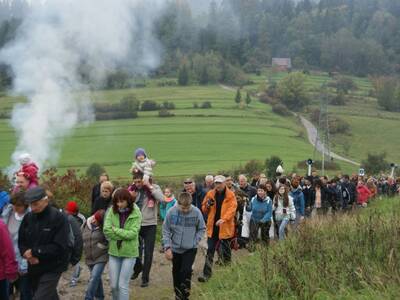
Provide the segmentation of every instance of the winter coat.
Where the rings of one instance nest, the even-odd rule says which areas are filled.
[[[300,187],[299,187],[296,189],[291,191],[289,195],[292,196],[294,205],[296,209],[296,214],[300,216],[304,216],[305,212],[305,205],[304,196],[302,191]]]
[[[18,270],[18,265],[16,260],[12,242],[6,225],[0,220],[0,250],[1,248],[0,255],[0,280],[13,280],[17,278]]]
[[[133,211],[130,214],[125,222],[124,227],[120,229],[120,217],[118,212],[114,213],[113,209],[109,209],[106,215],[104,223],[103,231],[105,235],[109,242],[109,247],[108,254],[113,256],[131,258],[138,257],[139,255],[138,246],[139,248],[139,231],[141,226],[142,216],[141,211],[135,203]],[[120,242],[120,247],[117,246]]]
[[[84,253],[85,257],[85,261],[88,266],[91,266],[100,263],[106,263],[108,260],[108,242],[105,236],[101,227],[95,226],[91,223],[94,217],[90,217],[85,223],[82,228],[83,244]]]
[[[38,213],[28,212],[20,225],[18,243],[21,255],[31,248],[33,256],[39,259],[39,264],[33,265],[29,265],[28,272],[31,276],[39,276],[45,273],[51,272],[60,273],[66,270],[69,262],[69,256],[68,241],[70,228],[66,216],[61,212],[52,206],[48,205],[42,212]]]
[[[288,207],[284,207],[283,204],[283,198],[276,196],[278,199],[274,199],[273,208],[275,212],[275,217],[276,221],[281,221],[285,219],[294,220],[296,219],[296,210],[294,205],[292,196],[289,195],[289,200]],[[277,206],[275,206],[275,201],[277,200]],[[284,209],[286,209],[286,212],[284,212]]]
[[[144,226],[157,225],[157,217],[158,207],[157,203],[158,203],[164,199],[164,196],[159,186],[155,184],[152,184],[153,189],[147,193],[145,188],[137,189],[133,184],[128,188],[129,192],[135,190],[137,194],[136,199],[136,205],[140,208],[142,224],[140,225]],[[151,196],[154,202],[152,207],[149,207],[149,196]]]
[[[364,185],[358,185],[356,189],[357,191],[357,203],[361,205],[368,202],[368,200],[371,195],[371,193],[369,189]]]
[[[272,215],[272,201],[267,195],[265,199],[260,199],[258,195],[254,196],[250,202],[246,207],[246,211],[251,212],[251,218],[250,220],[256,223],[266,223],[271,221]]]
[[[28,269],[28,264],[27,260],[22,257],[19,250],[18,245],[18,231],[12,235],[10,231],[10,234],[14,249],[16,259],[18,263],[18,272],[22,274],[27,273]],[[11,220],[11,218],[15,218],[14,215],[15,213],[13,209],[13,206],[11,204],[6,207],[3,210],[1,217],[2,220],[8,227]],[[16,220],[17,223],[19,223],[18,229],[20,228],[19,227],[22,222],[22,217],[21,220]]]
[[[219,226],[219,239],[228,239],[234,237],[235,233],[235,217],[237,206],[237,201],[234,193],[230,190],[226,188],[225,191],[225,197],[222,203],[221,211],[221,215],[220,219],[224,220],[225,222]],[[207,235],[210,239],[213,235],[214,223],[218,220],[215,220],[216,210],[216,205],[207,208],[207,203],[210,199],[216,202],[216,188],[208,192],[205,197],[202,204],[202,210],[204,214],[208,214],[207,221]]]
[[[303,193],[304,197],[305,207],[310,207],[312,208],[315,204],[315,191],[313,187],[311,185],[310,187],[304,186],[303,189]]]
[[[195,190],[195,191],[192,195],[192,204],[201,210],[202,208],[202,203],[204,198],[206,194],[206,193],[203,189],[201,185],[196,185]],[[186,192],[186,190],[184,189],[181,191]]]
[[[321,207],[318,208],[329,208],[330,205],[329,192],[326,186],[322,186],[320,189],[321,193]],[[317,189],[315,189],[315,206],[317,209]]]
[[[0,189],[0,213],[2,212],[3,208],[7,206],[8,205],[10,201],[10,197],[8,193],[5,191],[1,191]]]
[[[175,198],[169,199],[169,201],[166,200],[168,199],[164,199],[164,201],[161,201],[160,204],[160,209],[159,213],[160,213],[161,220],[165,220],[167,213],[176,203],[176,199]]]
[[[70,261],[72,265],[76,265],[80,260],[82,256],[83,248],[83,241],[82,237],[81,226],[77,218],[72,215],[68,214],[66,214],[71,229],[74,236],[74,244],[71,255],[70,260]]]
[[[175,205],[167,214],[163,226],[162,232],[164,248],[171,248],[174,253],[183,253],[188,250],[198,247],[198,244],[204,235],[206,227],[202,213],[198,208],[193,205],[192,204],[190,212],[184,213]]]
[[[92,203],[91,215],[92,215],[96,212],[101,209],[106,210],[110,207],[112,201],[111,197],[107,198],[103,198],[100,194],[99,196],[95,198],[93,204]]]

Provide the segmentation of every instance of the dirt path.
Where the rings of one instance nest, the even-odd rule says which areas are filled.
[[[159,246],[156,245],[150,277],[150,285],[146,288],[141,288],[140,285],[141,281],[140,277],[130,283],[130,299],[147,300],[169,300],[175,299],[172,286],[172,264],[165,259],[163,254],[159,253]],[[89,271],[86,265],[82,261],[81,263],[82,270],[80,278],[77,286],[73,288],[69,287],[69,280],[71,277],[71,270],[69,270],[62,275],[58,288],[61,300],[76,300],[84,298],[86,288],[89,277]],[[194,272],[192,282],[192,286],[196,286],[198,283],[197,278],[201,273],[205,259],[205,253],[199,250],[197,254],[193,270]],[[105,299],[111,299],[111,293],[109,283],[108,267],[107,269],[107,265],[102,277],[105,295]],[[233,258],[234,260],[246,254],[248,250],[240,250],[233,253]],[[218,266],[214,266],[214,268],[218,268]]]

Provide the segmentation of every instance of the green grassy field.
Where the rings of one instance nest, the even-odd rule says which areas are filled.
[[[270,107],[254,99],[249,108],[239,109],[232,100],[236,92],[224,89],[219,86],[161,87],[150,86],[145,88],[107,91],[99,91],[92,94],[93,101],[110,102],[118,101],[124,96],[134,93],[142,101],[150,99],[158,102],[171,101],[176,105],[174,118],[159,118],[156,112],[139,112],[139,119],[111,121],[97,121],[86,127],[78,126],[69,137],[60,144],[62,149],[58,168],[77,168],[83,170],[93,162],[101,163],[113,177],[127,177],[133,150],[138,146],[144,147],[157,162],[155,169],[155,176],[181,176],[213,172],[230,169],[253,159],[263,160],[272,155],[279,155],[285,162],[285,166],[290,169],[297,161],[305,159],[312,154],[313,149],[301,135],[301,129],[294,118],[282,118],[272,113]],[[3,119],[0,123],[0,165],[6,166],[15,145],[15,139],[13,131]],[[211,101],[213,109],[193,109],[193,102]]]
[[[284,118],[272,113],[270,106],[261,103],[254,97],[249,107],[240,110],[234,102],[235,90],[225,89],[218,85],[178,87],[159,87],[158,83],[169,79],[147,80],[145,88],[97,91],[90,93],[76,93],[80,97],[89,97],[96,102],[117,102],[125,96],[134,94],[140,101],[154,100],[161,104],[165,101],[174,102],[176,109],[172,111],[176,117],[168,118],[158,118],[158,112],[139,112],[139,118],[131,120],[105,121],[97,121],[86,127],[80,126],[74,129],[71,135],[59,143],[62,150],[58,166],[63,170],[67,168],[77,168],[83,170],[94,161],[104,165],[113,177],[127,177],[133,150],[139,146],[145,147],[158,164],[155,169],[156,176],[182,176],[231,169],[251,159],[264,159],[272,155],[279,155],[285,162],[286,169],[291,170],[297,161],[313,156],[313,150],[306,140],[305,131],[294,118]],[[329,106],[330,113],[340,116],[349,122],[351,129],[351,136],[336,135],[332,137],[332,150],[360,162],[369,152],[387,151],[389,160],[400,161],[400,146],[397,142],[397,128],[400,124],[400,114],[380,111],[376,100],[367,96],[372,88],[368,78],[353,78],[359,88],[351,93],[351,100],[345,107]],[[15,146],[15,135],[5,120],[0,120],[0,166],[9,165],[9,158]],[[318,91],[321,85],[332,80],[327,73],[314,73],[307,75],[307,83],[312,99],[311,109],[318,107]],[[264,71],[261,76],[250,75],[253,84],[243,87],[248,91],[258,91],[270,79],[278,81],[288,74],[284,72]],[[14,103],[23,101],[22,97],[0,96],[0,112],[10,111]],[[200,104],[205,101],[211,101],[212,109],[193,109],[193,103]],[[344,172],[356,172],[355,167],[340,163]]]

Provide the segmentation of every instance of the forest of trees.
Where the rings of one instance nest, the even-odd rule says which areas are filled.
[[[169,0],[167,8],[154,26],[154,33],[163,46],[163,63],[154,74],[179,76],[179,84],[185,85],[193,81],[203,84],[218,82],[226,82],[240,85],[246,81],[244,72],[258,72],[260,68],[271,64],[272,57],[291,57],[294,69],[318,69],[362,76],[371,75],[391,75],[400,73],[400,1],[386,0],[322,0],[318,1],[306,0],[232,0],[206,1],[202,10],[193,7],[191,0]],[[12,39],[23,15],[14,13],[20,11],[30,11],[24,0],[0,2],[0,48]],[[3,75],[0,84],[6,84],[10,81],[3,78],[8,68],[0,68]],[[18,5],[17,9],[12,5]]]

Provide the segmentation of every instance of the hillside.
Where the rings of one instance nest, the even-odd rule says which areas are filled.
[[[400,295],[400,262],[398,257],[400,249],[398,241],[399,237],[400,224],[399,220],[400,208],[399,199],[384,199],[375,201],[369,208],[347,216],[339,216],[322,220],[313,220],[305,225],[298,234],[291,234],[286,241],[272,244],[267,250],[259,250],[253,255],[242,257],[229,267],[218,269],[209,282],[204,285],[196,285],[194,299],[327,299],[398,299]]]

